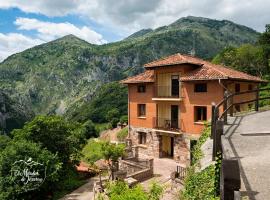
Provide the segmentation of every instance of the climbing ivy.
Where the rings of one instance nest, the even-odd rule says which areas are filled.
[[[210,126],[207,124],[205,124],[205,127],[202,134],[198,140],[197,143],[191,151],[192,157],[192,165],[194,165],[198,164],[198,161],[202,158],[203,154],[202,150],[201,152],[201,147],[206,141],[210,136],[211,132],[211,126]]]

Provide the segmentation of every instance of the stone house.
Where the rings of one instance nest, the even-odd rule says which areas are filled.
[[[132,144],[139,147],[139,154],[155,157],[168,157],[183,163],[189,164],[190,156],[190,148],[191,140],[196,140],[200,135],[204,127],[204,122],[211,120],[211,106],[213,102],[218,103],[223,99],[225,91],[232,92],[237,92],[256,89],[262,81],[260,78],[219,65],[216,65],[198,58],[187,55],[175,54],[149,63],[144,65],[145,72],[121,81],[121,83],[128,85],[128,103],[129,137],[132,141]],[[252,107],[252,103],[247,105],[235,106],[234,111],[240,111]],[[247,94],[237,99],[233,101],[243,101],[253,97],[255,94]]]

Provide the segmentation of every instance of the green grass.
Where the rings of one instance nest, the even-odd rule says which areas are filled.
[[[107,123],[95,123],[95,128],[98,134],[98,135],[103,131],[108,129],[109,127],[109,122]]]
[[[87,143],[83,149],[82,152],[82,157],[81,159],[85,162],[89,164],[93,164],[96,161],[102,158],[101,149],[101,143],[97,140],[99,139],[89,139]]]
[[[126,127],[122,129],[117,133],[117,137],[119,141],[125,141],[123,140],[127,137],[128,133],[128,127]]]

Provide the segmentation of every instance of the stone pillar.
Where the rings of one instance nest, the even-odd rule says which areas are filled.
[[[161,136],[156,133],[158,132],[153,132],[153,149],[152,147],[153,155],[154,157],[159,158],[160,156],[160,150],[161,140]]]
[[[184,137],[184,135],[174,136],[174,160],[179,162],[184,163],[187,165],[189,165],[190,161],[189,141],[189,140]]]

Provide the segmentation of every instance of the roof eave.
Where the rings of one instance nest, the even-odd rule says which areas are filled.
[[[147,66],[147,64],[145,65],[144,66],[145,69],[148,69],[160,67],[171,66],[178,65],[189,64],[198,66],[202,66],[204,64],[200,63],[186,62],[175,62],[177,63],[172,63],[166,64]]]

